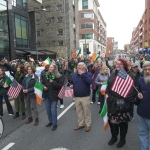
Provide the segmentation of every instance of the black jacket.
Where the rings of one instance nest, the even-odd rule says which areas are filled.
[[[64,69],[62,73],[63,77],[68,79],[69,84],[72,76],[72,72],[71,69],[67,68],[69,69]]]
[[[41,72],[40,79],[40,83],[42,83],[46,74],[46,73],[49,71],[45,69]]]
[[[132,100],[133,102],[134,96],[134,88],[131,89],[130,93],[129,93],[127,98],[124,99],[123,97],[117,93],[111,90],[112,87],[118,72],[117,70],[113,73],[112,73],[108,81],[108,84],[106,92],[108,95],[109,96],[107,100],[107,104],[108,112],[115,113],[116,113],[116,99],[123,99],[125,100],[125,105],[124,110],[125,112],[130,110],[131,104]],[[129,71],[128,74],[130,75]]]
[[[43,92],[43,96],[44,98],[47,94],[47,92],[50,92],[50,100],[52,101],[56,101],[60,98],[58,98],[58,94],[60,90],[63,85],[64,81],[64,78],[62,77],[56,78],[52,81],[54,82],[49,82],[46,77],[45,75],[43,82],[41,83],[49,89]]]
[[[27,88],[28,92],[29,93],[26,93],[28,97],[34,97],[35,99],[34,87],[37,80],[38,82],[38,78],[34,73],[31,79],[28,84],[28,90]],[[26,82],[28,75],[26,75],[26,77],[24,79],[22,83],[23,89],[26,89]],[[25,93],[24,92],[24,94],[25,94]]]

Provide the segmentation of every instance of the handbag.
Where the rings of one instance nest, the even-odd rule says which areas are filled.
[[[125,104],[125,100],[123,99],[116,99],[116,111],[122,112],[124,109]]]

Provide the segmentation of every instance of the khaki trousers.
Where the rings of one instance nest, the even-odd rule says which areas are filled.
[[[80,126],[84,126],[84,120],[85,118],[85,122],[86,126],[91,126],[91,119],[90,104],[90,96],[86,96],[88,97],[77,97],[73,98],[75,99],[76,112],[78,117],[78,125]]]

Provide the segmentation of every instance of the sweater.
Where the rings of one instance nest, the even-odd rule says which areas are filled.
[[[73,86],[74,92],[74,97],[83,97],[90,96],[90,86],[92,83],[92,74],[88,72],[83,73],[82,75],[78,74],[78,71],[76,71],[73,75],[70,82]]]
[[[138,84],[139,90],[143,95],[143,99],[141,100],[140,101],[140,102],[137,108],[137,114],[146,119],[150,119],[150,83],[146,84],[144,81],[144,77],[141,77],[139,80]]]

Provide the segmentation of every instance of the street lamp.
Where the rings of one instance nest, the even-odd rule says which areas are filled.
[[[36,12],[40,13],[40,11],[46,11],[46,9],[44,8],[41,10],[36,11],[36,7],[34,7],[35,17],[35,30],[36,34],[35,32],[36,38],[36,51],[37,61],[38,59],[38,46],[39,46],[37,42],[37,29],[36,16]]]

